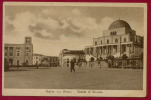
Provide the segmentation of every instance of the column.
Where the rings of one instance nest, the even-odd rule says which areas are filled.
[[[111,55],[115,54],[114,53],[114,48],[112,44],[111,46]]]

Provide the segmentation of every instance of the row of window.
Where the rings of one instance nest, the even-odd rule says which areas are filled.
[[[5,56],[8,56],[9,53],[9,56],[13,56],[13,52],[8,52],[10,53],[6,52],[5,51]],[[17,51],[16,54],[16,56],[20,56],[21,52],[19,51]],[[26,52],[26,56],[30,55],[28,54],[30,53]]]
[[[5,50],[8,50],[8,49],[9,48],[9,50],[12,50],[13,50],[13,47],[10,47],[5,47]],[[20,50],[22,48],[20,47],[16,47],[17,50]],[[29,47],[24,48],[27,50],[29,50]]]
[[[5,47],[5,50],[8,50],[8,49],[9,48],[9,50],[12,50],[13,50],[13,47],[10,47]]]
[[[107,48],[105,49],[99,48],[101,49],[97,49],[96,52],[99,53],[100,51],[100,54],[107,54],[105,53],[110,54],[111,54],[111,48]],[[88,53],[92,54],[93,53],[93,49],[89,49],[91,50],[87,49],[87,54],[90,54]],[[113,50],[115,50],[112,52],[117,53],[117,46],[115,46]]]
[[[118,39],[115,39],[115,43],[118,43]],[[97,45],[99,43],[95,41],[95,45]],[[109,43],[109,39],[108,38],[106,43]],[[126,38],[124,38],[124,42],[126,42]],[[100,43],[102,44],[102,39]]]
[[[58,58],[50,58],[49,61],[58,61]],[[48,61],[48,58],[44,58],[44,60]]]
[[[117,35],[117,33],[118,32],[114,31],[109,34],[111,35]]]

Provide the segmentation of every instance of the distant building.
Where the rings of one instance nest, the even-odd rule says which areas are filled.
[[[96,57],[96,58],[100,57],[105,58],[110,55],[113,55],[115,57],[120,57],[124,54],[125,54],[129,57],[133,56],[131,55],[139,56],[143,51],[143,37],[136,35],[136,31],[132,29],[131,28],[129,24],[126,21],[122,20],[116,20],[109,26],[108,30],[103,31],[103,37],[93,38],[93,45],[89,46],[86,46],[84,52],[88,55],[92,55]]]
[[[4,62],[7,62],[11,65],[24,65],[22,64],[27,65],[32,65],[33,63],[33,49],[32,38],[30,37],[25,37],[25,43],[21,44],[11,44],[5,43],[4,48]]]
[[[83,50],[70,50],[64,49],[60,52],[59,57],[59,62],[61,67],[70,67],[70,63],[71,59],[76,59],[77,62],[79,58],[80,59],[85,59],[84,52]]]
[[[33,56],[33,65],[39,64],[38,65],[42,64],[42,61],[44,56],[43,55],[34,53]]]
[[[59,58],[56,56],[43,56],[42,63],[43,66],[52,67],[58,67],[59,65]]]

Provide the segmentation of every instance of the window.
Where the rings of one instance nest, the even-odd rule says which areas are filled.
[[[26,64],[28,65],[28,60],[26,60]]]
[[[109,40],[107,38],[107,43],[109,43]]]
[[[67,67],[69,67],[69,64],[67,64]]]
[[[9,55],[12,56],[13,56],[13,47],[10,47],[9,50]]]
[[[111,35],[116,35],[117,33],[118,32],[114,31],[109,34]]]
[[[18,50],[22,48],[20,47],[16,47],[17,50],[18,48]]]
[[[13,52],[9,52],[9,55],[12,56],[13,56]]]
[[[117,34],[116,30],[115,32],[115,36]]]
[[[115,39],[115,43],[118,43],[118,39]]]
[[[26,47],[26,50],[30,49],[28,48],[30,47]]]
[[[8,50],[8,47],[5,47],[5,50]]]
[[[20,51],[17,51],[17,56],[20,56]]]
[[[97,42],[95,42],[95,45],[97,45]]]
[[[9,59],[9,63],[12,64],[13,64],[13,59]]]
[[[124,38],[124,42],[126,42],[126,38]]]
[[[5,52],[5,56],[7,56],[7,52]]]
[[[4,62],[7,63],[7,59],[4,59]]]
[[[113,35],[115,35],[115,32],[113,32]]]
[[[26,56],[28,56],[28,54],[30,53],[26,52]]]

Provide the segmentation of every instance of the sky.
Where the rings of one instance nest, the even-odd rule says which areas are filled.
[[[33,52],[45,55],[52,56],[58,56],[60,51],[63,49],[76,50],[81,50],[85,48],[85,46],[92,45],[93,41],[93,38],[100,37],[103,35],[103,31],[108,29],[109,25],[114,21],[119,19],[124,20],[129,23],[129,24],[133,30],[135,30],[137,35],[139,35],[143,36],[144,16],[144,10],[143,8],[135,7],[101,7],[97,6],[97,7],[92,6],[86,7],[88,6],[20,6],[9,5],[5,6],[5,40],[4,38],[5,43],[11,43],[20,44],[24,43],[24,40],[25,36],[31,36],[32,38],[33,48]]]

